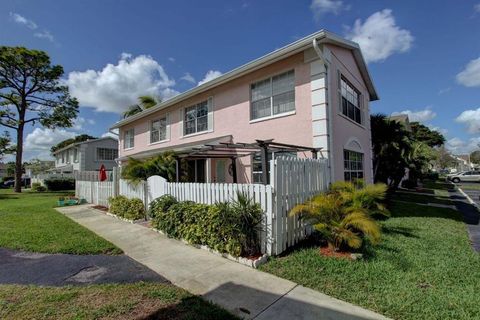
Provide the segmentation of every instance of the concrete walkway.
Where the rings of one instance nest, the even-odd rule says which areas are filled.
[[[292,319],[386,319],[380,315],[296,284],[292,282],[239,264],[171,239],[144,227],[119,220],[101,213],[84,205],[57,209],[77,222],[120,247],[127,255],[165,277],[174,284],[221,306],[242,318],[255,319],[273,319],[277,320]]]

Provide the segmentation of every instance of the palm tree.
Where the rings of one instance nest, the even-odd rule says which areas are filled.
[[[147,95],[142,96],[138,97],[139,103],[140,104],[135,104],[130,106],[123,114],[123,118],[127,118],[143,111],[144,110],[148,109],[153,107],[161,102],[161,100],[162,99]]]
[[[395,187],[400,181],[405,174],[405,170],[408,166],[409,162],[409,156],[411,148],[411,143],[410,134],[401,123],[390,120],[384,115],[381,114],[371,115],[372,144],[373,146],[373,155],[374,175],[375,181],[387,183],[391,186]]]
[[[157,175],[161,176],[169,181],[174,181],[176,177],[176,166],[175,153],[167,151],[152,158],[144,160],[130,158],[127,163],[122,169],[122,178],[128,180],[133,184],[137,184],[148,179],[151,176]]]
[[[316,196],[304,203],[296,206],[291,210],[290,215],[300,215],[301,219],[308,223],[312,224],[313,228],[322,234],[331,248],[337,251],[343,249],[359,249],[363,244],[365,239],[369,239],[372,244],[377,244],[380,239],[381,233],[379,225],[371,216],[377,207],[375,199],[381,199],[384,195],[386,190],[386,186],[381,187],[379,186],[365,190],[365,187],[358,187],[348,183],[343,183],[343,185],[338,184],[334,184],[329,192],[323,193]]]

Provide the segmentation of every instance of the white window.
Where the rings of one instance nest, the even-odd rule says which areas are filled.
[[[362,124],[362,119],[360,105],[360,95],[358,91],[346,80],[341,76],[341,110],[344,115],[358,123]]]
[[[118,158],[118,151],[117,149],[107,148],[97,148],[96,151],[96,160],[99,161],[112,161]]]
[[[150,137],[150,142],[152,143],[167,140],[167,117],[163,117],[165,118],[158,119],[151,122]]]
[[[78,150],[79,149],[75,148],[73,150],[73,160],[76,164],[78,161]]]
[[[289,71],[262,81],[257,82],[251,85],[251,120],[274,116],[277,115],[290,112],[295,110],[295,95],[294,70]]]
[[[208,116],[209,112],[208,101],[204,101],[198,104],[185,108],[184,113],[184,119],[183,134],[186,135],[206,131],[208,130]]]
[[[252,182],[255,183],[263,183],[262,178],[263,169],[262,171],[261,152],[257,152],[253,154],[252,159]],[[297,157],[297,154],[293,152],[275,152],[277,153],[273,153],[275,159],[282,156],[287,157]],[[271,159],[272,161],[272,152],[267,152],[267,158],[269,164]],[[266,174],[270,174],[269,172]]]
[[[357,179],[364,179],[363,162],[363,154],[358,152],[353,151],[344,149],[344,181],[353,181]]]
[[[124,133],[124,149],[133,148],[134,146],[134,128],[133,128],[126,130]]]

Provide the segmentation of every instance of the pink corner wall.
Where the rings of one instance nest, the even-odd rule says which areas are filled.
[[[364,167],[365,181],[369,182],[373,182],[371,137],[369,103],[369,94],[353,56],[351,51],[336,46],[330,45],[328,47],[331,52],[331,63],[329,72],[332,120],[332,138],[333,142],[332,151],[333,152],[334,180],[344,180],[344,162],[343,151],[347,143],[353,139],[357,141],[361,146],[364,157]],[[345,77],[360,91],[362,102],[362,112],[363,122],[361,125],[344,116],[341,111],[338,90],[338,70]]]
[[[223,85],[149,116],[138,120],[120,129],[120,157],[133,155],[139,152],[199,141],[232,134],[234,142],[253,142],[257,139],[273,139],[278,142],[312,146],[311,104],[310,89],[310,65],[304,62],[303,52],[295,55]],[[295,70],[295,113],[291,115],[254,122],[250,122],[250,84],[263,79],[293,69]],[[180,122],[180,109],[208,99],[208,97],[213,97],[213,132],[204,133],[188,137],[182,137]],[[170,120],[170,140],[162,143],[150,144],[150,122],[166,114],[168,112]],[[250,157],[239,158],[237,169],[239,183],[247,183],[251,181],[251,172]],[[129,150],[123,150],[123,131],[135,127],[135,135],[134,148]],[[215,170],[215,161],[212,160],[212,178],[214,178]],[[232,177],[226,172],[227,182],[232,182]],[[231,160],[227,160],[227,170]],[[311,156],[300,154],[298,156]]]

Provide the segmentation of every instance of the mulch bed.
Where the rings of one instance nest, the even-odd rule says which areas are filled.
[[[324,256],[329,257],[341,259],[354,260],[352,257],[351,253],[349,252],[334,251],[333,249],[327,246],[320,248],[320,254]]]

